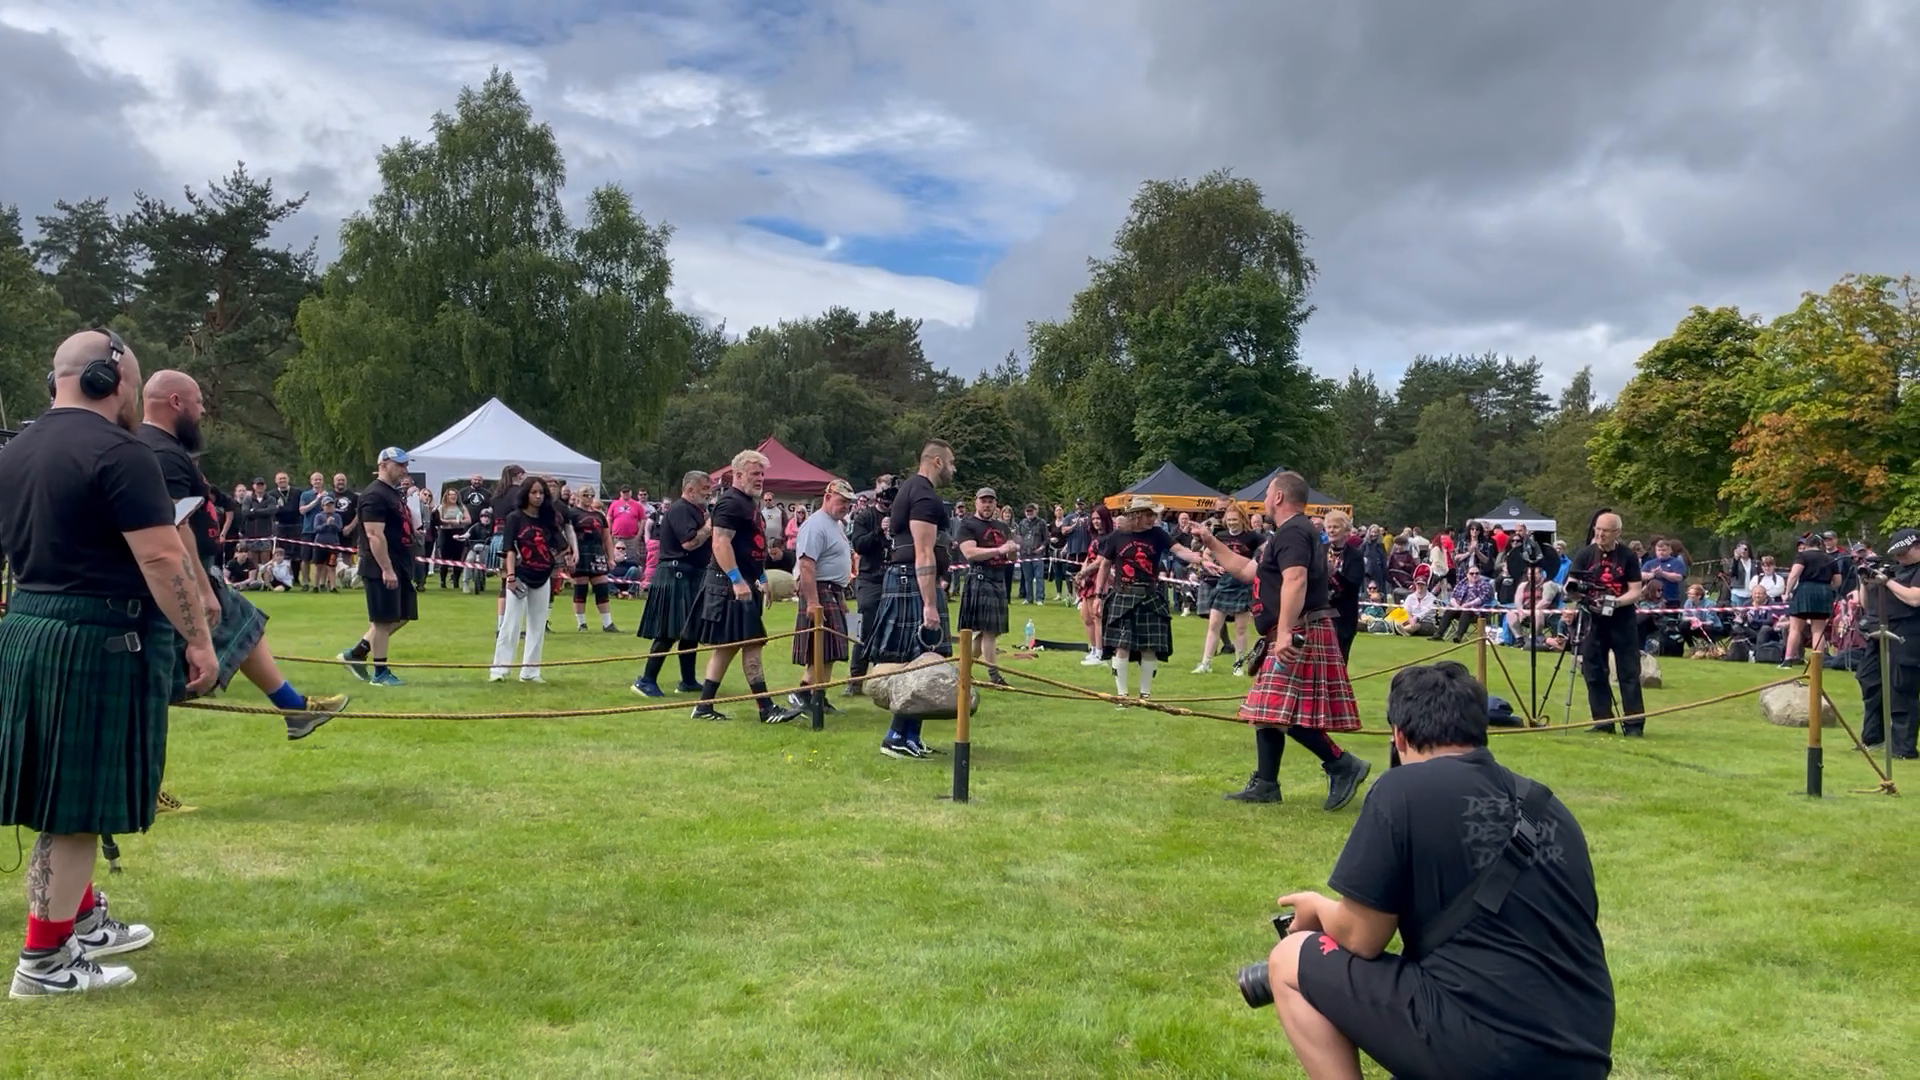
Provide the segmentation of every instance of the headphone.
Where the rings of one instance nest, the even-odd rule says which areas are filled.
[[[102,400],[112,397],[119,389],[122,377],[120,362],[127,349],[124,342],[112,329],[97,326],[92,331],[103,336],[108,340],[106,354],[90,361],[79,376],[80,387],[87,397],[94,400]],[[47,383],[50,399],[55,395],[56,379],[54,373],[48,372]]]

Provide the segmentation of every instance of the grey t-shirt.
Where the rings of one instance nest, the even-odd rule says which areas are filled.
[[[852,572],[851,548],[840,523],[835,521],[825,512],[811,514],[798,530],[794,554],[796,558],[812,558],[815,562],[816,581],[845,586]]]

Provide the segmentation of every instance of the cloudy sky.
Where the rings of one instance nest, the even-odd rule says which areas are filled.
[[[650,218],[672,222],[679,301],[738,330],[840,304],[922,317],[935,361],[970,374],[1022,345],[1028,321],[1058,317],[1112,237],[1139,182],[1229,168],[1256,180],[1306,227],[1320,272],[1305,359],[1332,375],[1357,365],[1390,380],[1419,351],[1536,354],[1558,377],[1591,363],[1604,390],[1619,386],[1636,356],[1695,303],[1730,303],[1772,314],[1850,271],[1914,271],[1920,16],[1906,0],[1618,0],[1605,4],[1545,4],[1520,0],[676,0],[0,0],[0,197],[32,217],[60,198],[170,191],[226,173],[237,160],[312,199],[287,240],[331,253],[339,221],[371,196],[377,148],[426,131],[430,116],[497,65],[512,71],[569,156],[572,197],[607,179],[628,187]]]

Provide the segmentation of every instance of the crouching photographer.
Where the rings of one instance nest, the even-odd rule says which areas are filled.
[[[1460,664],[1445,662],[1402,670],[1392,679],[1387,714],[1403,764],[1376,781],[1329,880],[1342,899],[1302,891],[1278,899],[1294,916],[1275,919],[1284,936],[1266,963],[1241,972],[1241,991],[1253,1007],[1274,1003],[1287,1037],[1310,1078],[1360,1078],[1360,1050],[1402,1080],[1431,1077],[1605,1077],[1610,1071],[1615,1009],[1612,983],[1597,922],[1597,893],[1587,846],[1578,822],[1550,790],[1497,764],[1487,747],[1487,692]],[[1398,931],[1404,952],[1383,951]]]

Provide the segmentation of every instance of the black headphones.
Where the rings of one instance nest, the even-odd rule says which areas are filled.
[[[91,331],[105,337],[108,342],[106,355],[91,360],[79,376],[80,386],[86,397],[95,400],[102,400],[112,397],[119,389],[121,382],[120,359],[127,351],[125,344],[112,329],[97,326]],[[48,372],[47,381],[50,399],[55,395],[56,378],[54,373]]]

